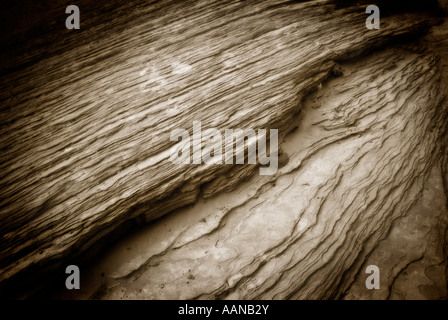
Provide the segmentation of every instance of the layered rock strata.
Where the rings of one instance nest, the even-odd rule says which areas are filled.
[[[221,193],[212,199],[201,200],[193,207],[176,211],[115,246],[100,262],[93,265],[85,282],[86,290],[76,298],[131,299],[319,299],[337,298],[356,299],[438,299],[446,297],[446,251],[448,219],[446,192],[447,145],[446,136],[448,111],[444,78],[446,61],[429,48],[423,49],[421,43],[381,51],[361,60],[340,65],[342,76],[331,80],[303,101],[301,115],[296,117],[297,129],[286,137],[282,145],[288,160],[274,177],[255,176],[230,193]],[[374,264],[381,269],[381,285],[379,290],[366,290],[366,266]],[[431,36],[443,29],[436,29]]]
[[[362,268],[388,235],[396,220],[408,214],[421,198],[425,181],[437,168],[447,191],[447,101],[445,24],[433,28],[426,40],[414,40],[442,21],[418,12],[383,17],[380,31],[365,28],[365,6],[336,7],[332,1],[197,2],[187,5],[169,1],[147,4],[136,1],[115,10],[123,15],[110,22],[111,28],[95,27],[70,35],[68,44],[49,48],[50,56],[46,57],[37,49],[14,59],[5,69],[1,94],[1,198],[0,287],[9,288],[21,279],[33,278],[49,270],[63,270],[64,264],[105,243],[98,241],[112,237],[125,222],[147,222],[163,217],[124,243],[108,257],[101,259],[77,297],[112,298],[179,298],[296,299],[365,297],[355,289]],[[175,127],[191,130],[194,120],[200,120],[204,128],[279,128],[281,145],[281,167],[274,176],[254,176],[256,166],[175,165],[168,160],[173,143],[168,138]],[[433,255],[439,258],[442,269],[446,267],[446,246]],[[446,236],[445,219],[436,235],[426,232],[437,241]],[[399,263],[390,275],[400,274],[403,267]],[[409,43],[373,52],[397,42]],[[197,202],[192,208],[175,210]],[[397,293],[391,289],[385,298]],[[443,209],[443,198],[436,207]],[[411,260],[421,256],[409,254]]]

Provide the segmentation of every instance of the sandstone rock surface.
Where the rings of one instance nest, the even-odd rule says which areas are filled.
[[[95,17],[93,3],[81,32],[47,46],[45,55],[37,39],[25,55],[17,55],[14,47],[3,55],[0,126],[2,153],[0,185],[0,286],[5,292],[21,281],[59,270],[67,263],[104,247],[106,242],[129,223],[153,222],[147,227],[118,243],[110,252],[94,263],[83,283],[84,290],[69,298],[153,299],[233,298],[240,299],[404,298],[404,292],[418,292],[406,287],[403,270],[432,270],[430,276],[420,279],[419,297],[436,298],[446,296],[447,165],[448,87],[448,51],[447,22],[420,12],[404,13],[382,17],[380,31],[365,28],[365,6],[336,7],[332,1],[228,1],[180,3],[167,0],[151,4],[139,0],[114,7],[102,8]],[[170,133],[175,128],[191,129],[193,120],[201,120],[204,128],[279,128],[281,145],[281,167],[274,176],[259,176],[254,165],[235,166],[175,165],[169,161]],[[362,290],[362,269],[370,262],[384,265],[384,291],[367,294]],[[418,224],[418,206],[433,196],[436,210],[427,209],[424,227]],[[411,248],[392,251],[393,243],[402,241]],[[425,181],[435,181],[430,193],[425,195]],[[406,237],[416,228],[420,241]]]

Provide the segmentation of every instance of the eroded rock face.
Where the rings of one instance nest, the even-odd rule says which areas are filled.
[[[167,2],[148,6],[137,1],[109,10],[122,14],[106,29],[92,22],[83,33],[71,35],[67,44],[50,47],[51,56],[43,58],[39,48],[12,61],[2,82],[1,138],[2,144],[0,282],[5,292],[23,279],[35,278],[46,270],[63,270],[63,264],[100,247],[98,241],[116,234],[117,228],[130,221],[150,221],[163,217],[115,246],[83,275],[83,290],[69,297],[170,299],[185,298],[288,299],[400,297],[411,291],[403,277],[403,270],[435,268],[431,276],[411,282],[431,287],[424,281],[443,279],[446,268],[446,230],[448,83],[446,22],[434,27],[442,19],[415,12],[383,17],[380,30],[368,30],[364,23],[366,17],[363,6],[336,7],[332,1],[198,2],[189,5]],[[274,176],[259,176],[254,165],[235,166],[175,165],[169,161],[170,133],[175,128],[191,129],[194,120],[200,120],[204,128],[279,128],[281,145],[281,167]],[[367,294],[362,290],[365,263],[378,264],[389,276],[382,278],[383,291]],[[402,221],[408,216],[422,240],[402,252],[389,250],[395,241],[407,242],[406,233],[413,229]],[[433,196],[437,210],[428,214],[426,226],[418,226],[419,206]],[[418,290],[423,298],[446,297],[441,280],[439,286]],[[438,187],[425,195],[424,186],[429,177]],[[428,240],[428,247],[418,246]],[[196,203],[192,208],[178,209]]]
[[[444,299],[448,298],[446,275],[447,266],[446,253],[447,235],[446,230],[448,225],[447,204],[439,165],[435,166],[424,186],[421,198],[406,214],[394,221],[388,234],[375,247],[364,262],[361,271],[365,270],[368,265],[381,265],[380,290],[366,290],[365,282],[366,274],[362,272],[356,276],[353,283],[344,294],[344,299],[409,299],[413,300],[430,299]]]
[[[343,76],[333,79],[303,101],[302,112],[297,119],[298,129],[286,137],[282,145],[289,159],[274,178],[255,176],[230,193],[220,194],[210,200],[201,201],[192,208],[178,211],[115,246],[103,260],[92,267],[85,284],[90,287],[80,296],[107,299],[192,299],[196,298],[243,299],[305,299],[344,298],[349,299],[440,298],[446,296],[446,234],[448,219],[442,169],[446,172],[446,134],[447,124],[446,83],[440,80],[447,64],[445,58],[440,60],[431,49],[421,50],[421,46],[412,45],[381,51],[352,63],[341,63]],[[364,271],[367,265],[377,265],[382,273],[380,290],[366,290]]]

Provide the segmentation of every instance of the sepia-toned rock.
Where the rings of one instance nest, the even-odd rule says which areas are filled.
[[[56,22],[35,30],[26,25],[4,41],[10,45],[1,55],[0,134],[2,153],[0,167],[0,294],[20,297],[41,296],[83,299],[434,299],[447,298],[448,158],[448,24],[445,17],[428,10],[394,12],[381,17],[381,29],[366,29],[365,5],[324,0],[306,1],[162,1],[153,3],[137,0],[124,3],[98,4],[88,0],[81,4],[81,30],[60,30]],[[258,165],[175,165],[169,159],[176,142],[169,140],[172,129],[183,128],[192,133],[194,121],[201,121],[203,129],[279,129],[279,169],[274,175],[259,175]],[[82,290],[68,291],[58,282],[68,264],[83,264]],[[381,271],[380,290],[365,290],[366,266],[377,265]],[[49,12],[64,12],[65,3],[59,2]],[[25,47],[20,37],[37,34]]]

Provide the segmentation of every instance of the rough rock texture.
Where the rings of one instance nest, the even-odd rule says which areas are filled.
[[[85,279],[85,290],[73,297],[112,299],[190,299],[194,298],[279,299],[320,299],[324,298],[373,299],[439,299],[447,296],[446,268],[448,213],[446,195],[446,135],[448,123],[447,88],[441,77],[446,74],[446,60],[419,44],[385,50],[353,63],[343,63],[340,67],[344,75],[330,81],[304,101],[301,115],[297,119],[298,129],[286,137],[282,146],[288,155],[288,161],[274,178],[255,176],[230,193],[223,193],[210,200],[202,200],[192,208],[180,210],[114,246],[105,257],[88,269],[89,277]],[[371,264],[379,265],[382,274],[380,290],[366,290],[364,269]],[[447,49],[446,24],[435,31]]]
[[[381,267],[380,290],[366,290],[365,284],[366,276],[363,272],[357,276],[356,280],[345,295],[345,299],[435,299],[448,298],[447,289],[447,281],[445,273],[447,269],[446,249],[448,220],[446,200],[439,166],[435,166],[429,178],[425,183],[422,196],[415,206],[392,224],[391,230],[385,239],[381,240],[363,263],[361,270],[366,270],[366,266],[374,264]]]
[[[442,21],[418,12],[382,17],[380,30],[365,29],[365,6],[336,7],[332,1],[243,1],[197,1],[189,4],[166,1],[150,4],[138,1],[100,10],[97,17],[88,14],[83,30],[45,47],[48,55],[42,54],[42,45],[36,40],[26,55],[16,55],[13,47],[2,60],[0,135],[2,150],[0,188],[0,285],[7,289],[21,279],[35,278],[46,270],[63,270],[64,263],[100,246],[99,240],[112,235],[125,221],[151,221],[172,212],[116,246],[83,277],[83,290],[74,297],[116,298],[232,298],[245,299],[402,297],[407,290],[403,270],[419,270],[422,297],[446,297],[445,273],[446,263],[447,128],[448,124],[446,23],[433,27]],[[205,128],[279,128],[281,135],[281,167],[275,176],[255,176],[255,166],[176,166],[167,159],[173,144],[168,138],[173,128],[191,129],[193,120],[200,120]],[[362,290],[362,269],[369,262],[385,265],[384,291],[367,294]],[[414,227],[422,240],[408,250],[383,253],[387,243],[406,242]],[[435,197],[437,210],[425,216],[428,226],[418,225],[420,200]],[[429,176],[440,187],[425,198],[423,185]],[[108,25],[98,24],[102,17],[110,17]],[[401,219],[408,216],[413,225],[406,225]],[[171,211],[199,201],[194,207]],[[431,33],[422,40],[415,40],[431,29]],[[406,43],[388,48],[393,41]]]

